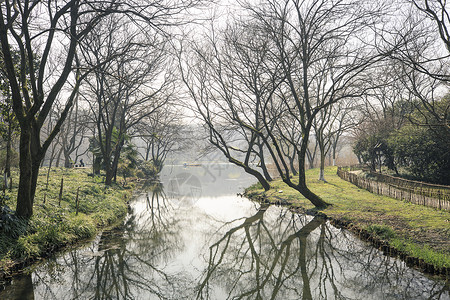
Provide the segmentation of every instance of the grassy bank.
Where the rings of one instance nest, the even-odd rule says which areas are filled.
[[[318,182],[318,169],[308,170],[307,175],[308,186],[327,202],[333,204],[324,210],[315,210],[311,203],[294,190],[288,187],[280,180],[272,182],[272,189],[266,192],[257,184],[247,189],[246,194],[249,198],[260,199],[273,203],[289,205],[300,211],[312,210],[324,214],[329,218],[340,224],[357,232],[363,232],[373,238],[394,249],[408,258],[415,258],[419,263],[424,262],[432,266],[435,270],[447,272],[450,267],[450,212],[407,203],[387,197],[373,194],[339,178],[336,174],[336,167],[331,167],[326,169],[325,177],[329,183]]]
[[[127,213],[127,206],[126,201],[131,197],[132,185],[125,188],[119,186],[105,187],[100,177],[89,177],[89,169],[76,169],[54,168],[50,170],[49,182],[47,190],[47,168],[42,168],[39,177],[34,206],[34,214],[28,222],[18,220],[7,208],[3,207],[0,224],[0,278],[7,276],[16,269],[42,257],[44,257],[65,246],[94,236],[99,229],[119,221]],[[7,191],[5,201],[8,207],[15,209],[17,190],[17,177],[13,175],[13,188],[11,192]],[[59,206],[59,196],[62,177],[64,180],[61,204]],[[76,211],[76,195],[79,187],[78,196],[79,202],[77,215]]]

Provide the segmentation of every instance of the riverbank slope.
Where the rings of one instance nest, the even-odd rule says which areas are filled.
[[[408,263],[430,273],[443,275],[449,278],[450,262],[450,212],[408,203],[388,197],[373,194],[339,178],[336,173],[337,167],[328,167],[325,172],[327,183],[318,181],[318,169],[307,170],[307,183],[310,189],[332,205],[325,209],[315,209],[313,205],[296,191],[288,187],[280,180],[271,181],[272,189],[265,193],[259,183],[248,188],[244,194],[250,199],[283,205],[288,205],[297,211],[323,215],[339,226],[347,228],[358,234],[364,239],[368,240],[388,254],[400,256]]]
[[[12,191],[7,191],[5,197],[1,196],[7,206],[2,206],[0,213],[0,283],[21,269],[40,259],[49,255],[69,245],[86,240],[96,235],[99,230],[119,221],[127,214],[127,202],[131,197],[133,190],[133,185],[129,185],[125,188],[118,185],[107,187],[102,183],[101,177],[88,176],[90,170],[82,168],[77,169],[51,168],[47,187],[47,168],[42,168],[39,176],[34,205],[34,214],[28,222],[18,220],[10,209],[14,209],[16,204],[17,186],[17,181],[13,179],[13,186]],[[63,185],[60,204],[59,202],[61,187],[61,179],[63,179]],[[77,207],[77,192],[78,194],[78,210]]]

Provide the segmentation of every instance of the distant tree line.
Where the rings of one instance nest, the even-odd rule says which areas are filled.
[[[415,106],[422,107],[420,103],[415,104],[408,102],[395,103],[388,115],[379,120],[366,121],[357,128],[358,132],[354,147],[354,151],[358,158],[360,163],[368,164],[375,171],[379,165],[386,166],[397,174],[413,179],[440,184],[450,185],[450,131],[442,124],[433,124],[429,122],[433,117]],[[435,104],[435,111],[444,114],[450,104],[450,97],[447,95]]]

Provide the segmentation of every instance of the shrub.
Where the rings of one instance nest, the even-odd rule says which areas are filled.
[[[145,174],[144,173],[142,170],[138,170],[137,172],[136,170],[136,175],[138,178],[143,179],[145,178]]]
[[[375,225],[370,225],[365,229],[369,232],[374,234],[382,239],[384,239],[386,240],[394,238],[396,236],[394,231],[389,227],[384,225],[380,225],[374,224]]]
[[[24,220],[16,216],[13,210],[11,210],[6,204],[0,208],[0,232],[15,239],[22,235],[26,233],[27,229],[27,224],[26,220]]]
[[[143,179],[144,178],[152,178],[156,177],[158,173],[158,169],[152,162],[148,161],[142,161],[139,165],[139,169],[144,175]]]

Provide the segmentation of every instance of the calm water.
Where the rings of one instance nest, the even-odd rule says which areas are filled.
[[[166,167],[161,176],[162,183],[154,183],[147,186],[147,192],[141,194],[131,204],[132,209],[121,227],[101,233],[90,245],[60,255],[40,264],[29,274],[16,278],[0,295],[0,299],[450,299],[448,285],[441,281],[432,279],[408,267],[399,260],[384,256],[377,250],[360,241],[346,230],[337,229],[321,219],[293,214],[284,208],[262,206],[235,195],[255,181],[236,168],[226,164],[211,165],[185,168],[181,166]]]

